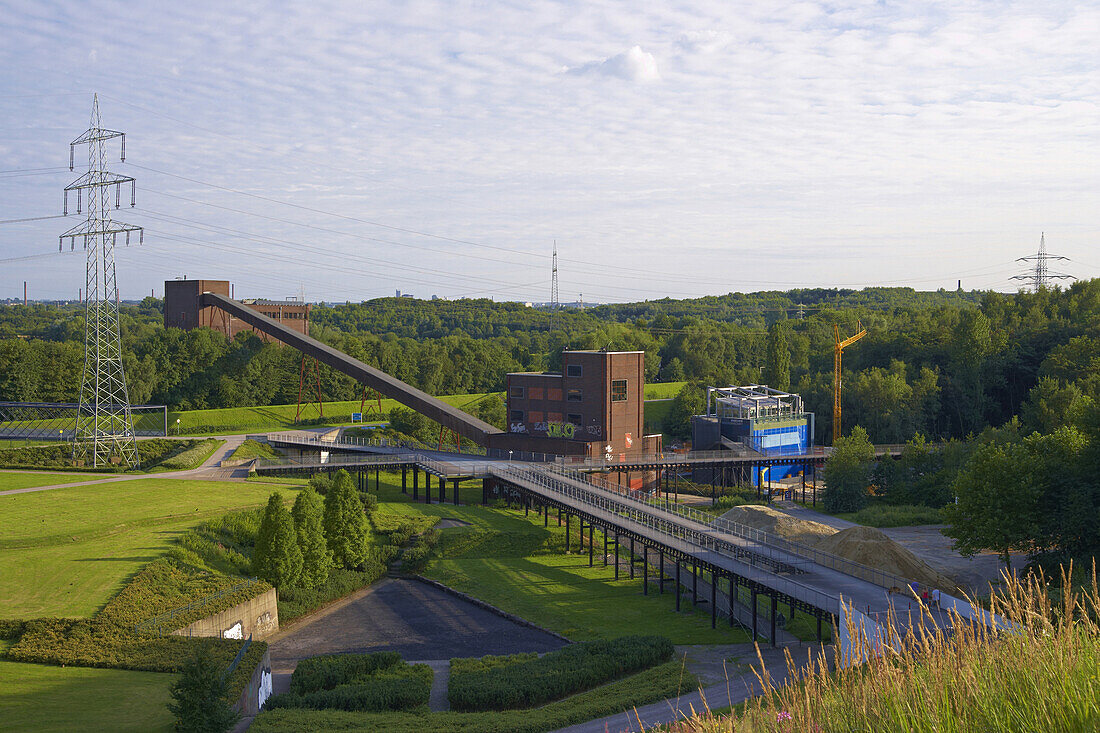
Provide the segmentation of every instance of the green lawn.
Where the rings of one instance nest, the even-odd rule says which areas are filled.
[[[62,733],[70,731],[155,732],[173,730],[173,719],[166,706],[169,699],[168,690],[175,678],[172,674],[75,667],[60,667],[0,661],[0,728],[25,733]]]
[[[92,481],[102,477],[95,474],[46,474],[2,471],[0,475],[0,491],[11,490],[84,481]],[[111,477],[115,474],[102,474],[103,478]]]
[[[687,383],[685,380],[680,382],[650,383],[645,385],[644,396],[644,400],[672,399],[679,394]]]
[[[298,406],[292,405],[232,408],[170,412],[168,422],[173,436],[178,430],[181,435],[222,434],[249,431],[292,429],[299,426],[294,421]],[[341,425],[350,425],[352,413],[360,412],[361,400],[340,402],[329,402],[324,404],[324,420],[320,419],[316,405],[304,407],[301,417],[312,424]],[[484,393],[440,396],[444,402],[461,408],[482,399]],[[389,411],[401,405],[395,400],[385,399],[381,400],[382,411],[388,415]],[[377,411],[377,402],[369,403],[362,408],[364,412]],[[180,422],[177,428],[177,418]]]
[[[201,521],[235,509],[262,505],[276,486],[262,484],[197,481],[170,479],[142,479],[0,497],[0,514],[5,520],[0,526],[0,618],[22,618],[42,616],[90,616],[120,590],[126,580],[152,560],[162,556],[173,538]],[[283,489],[284,497],[293,496],[293,489]]]

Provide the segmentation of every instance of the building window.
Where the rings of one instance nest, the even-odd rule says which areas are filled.
[[[583,422],[581,414],[571,413],[567,415],[567,422],[579,427]]]
[[[523,422],[524,418],[524,411],[520,410],[510,410],[510,422]]]
[[[583,373],[582,365],[578,364],[568,364],[566,373],[567,377],[582,377]]]
[[[569,389],[567,393],[567,401],[574,401],[579,402],[583,401],[583,397],[581,389]]]
[[[514,386],[509,389],[509,398],[516,399],[523,399],[525,396],[525,388],[522,386]]]
[[[544,418],[544,414],[542,411],[530,410],[528,416],[530,423],[535,423],[542,422]]]
[[[544,400],[544,388],[540,387],[532,387],[529,392],[529,399],[534,400]]]
[[[611,380],[611,401],[614,402],[627,401],[627,380],[624,379],[620,380]]]

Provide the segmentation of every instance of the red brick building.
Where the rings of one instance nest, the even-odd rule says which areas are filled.
[[[660,451],[662,436],[644,436],[644,352],[567,351],[562,354],[562,373],[509,373],[506,381],[508,434],[493,442],[492,447],[549,454],[601,456]]]
[[[200,327],[208,327],[221,332],[231,339],[242,331],[253,331],[252,327],[222,310],[214,307],[200,307],[200,297],[203,292],[211,292],[230,297],[230,285],[228,281],[214,280],[173,280],[165,282],[165,299],[164,322],[166,328],[173,327],[188,330]],[[311,305],[297,301],[282,301],[251,299],[240,302],[296,331],[309,335],[309,318]],[[257,333],[261,339],[268,341],[272,338],[263,333]]]

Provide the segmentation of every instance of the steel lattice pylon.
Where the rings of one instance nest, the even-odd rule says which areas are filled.
[[[73,460],[81,458],[95,466],[106,464],[115,456],[133,469],[139,465],[131,407],[129,402],[121,350],[114,250],[119,234],[124,234],[128,245],[131,232],[142,232],[141,228],[113,221],[110,217],[110,188],[115,187],[115,208],[118,208],[122,184],[129,183],[131,188],[131,206],[134,206],[134,179],[106,171],[106,141],[121,138],[121,160],[125,160],[125,133],[102,128],[97,95],[93,102],[90,128],[70,144],[70,169],[73,168],[75,146],[88,144],[88,171],[65,189],[65,213],[68,213],[68,193],[76,190],[78,214],[80,213],[82,193],[86,190],[87,214],[85,221],[60,236],[60,245],[68,238],[73,249],[78,238],[82,240],[86,253],[85,326],[85,360],[74,437]]]

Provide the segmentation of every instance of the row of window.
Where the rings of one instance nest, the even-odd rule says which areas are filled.
[[[510,410],[510,422],[517,423],[526,421],[532,423],[537,423],[545,421],[552,423],[558,423],[562,422],[562,414],[555,412],[546,412],[533,410],[529,411],[517,410]],[[582,425],[583,419],[581,414],[569,413],[566,417],[565,421],[579,427]]]
[[[540,387],[527,388],[523,386],[511,386],[508,395],[510,399],[521,399],[561,401],[561,389],[544,389]],[[627,401],[627,380],[611,380],[611,402]],[[566,400],[573,402],[583,402],[583,394],[581,389],[569,389],[566,393]]]

